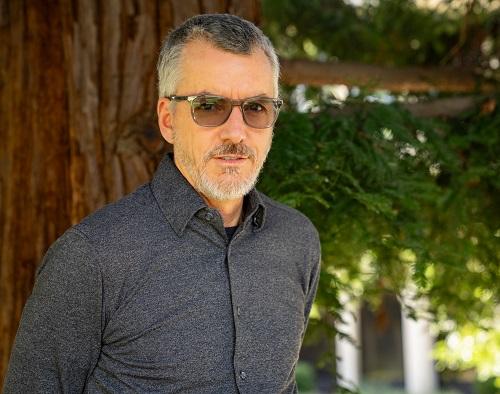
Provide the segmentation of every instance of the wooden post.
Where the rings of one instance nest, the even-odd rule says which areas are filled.
[[[430,329],[429,318],[427,310],[428,303],[425,298],[415,299],[416,290],[414,285],[410,284],[407,288],[403,295],[402,315],[402,328],[404,371],[405,388],[408,394],[431,394],[438,390],[438,379],[434,364],[432,357],[433,339]],[[408,314],[408,306],[412,308],[416,314],[416,319],[411,318]]]
[[[361,354],[360,350],[361,344],[361,337],[360,306],[358,300],[350,300],[347,295],[342,294],[341,298],[344,309],[341,314],[342,322],[337,323],[337,329],[343,333],[349,336],[349,339],[337,335],[335,343],[336,355],[336,360],[337,383],[341,387],[354,391],[358,389],[361,382]]]

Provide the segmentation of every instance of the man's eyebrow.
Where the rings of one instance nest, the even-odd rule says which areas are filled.
[[[208,91],[204,90],[193,94],[192,94],[193,96],[204,95],[216,96],[221,97],[226,97],[220,94],[215,93]]]
[[[223,97],[227,98],[227,96],[226,96],[208,91],[204,90],[199,92],[198,92],[187,95],[188,96],[194,96],[207,95],[212,96]],[[243,100],[251,98],[272,98],[272,96],[270,96],[265,93],[261,93],[254,95],[245,97],[241,99]]]
[[[215,96],[219,96],[223,97],[221,95],[217,94],[207,91],[198,91],[200,92],[195,92],[183,95],[181,96],[193,96],[208,95]],[[179,96],[181,95],[176,95]]]

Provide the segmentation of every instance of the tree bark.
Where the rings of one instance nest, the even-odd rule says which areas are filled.
[[[394,92],[428,92],[432,91],[447,92],[490,92],[495,90],[495,85],[481,80],[472,69],[443,67],[416,67],[394,68],[363,64],[323,62],[308,60],[291,60],[281,59],[282,71],[282,82],[290,85],[303,84],[315,86],[321,86],[331,84],[344,84],[350,86],[365,87],[369,89],[384,89]]]
[[[0,329],[0,387],[2,386],[11,348],[23,306],[32,288],[36,267],[49,245],[69,227],[91,212],[133,190],[140,184],[148,181],[166,147],[157,130],[155,117],[156,93],[155,65],[160,42],[168,31],[188,17],[200,13],[231,12],[258,23],[260,11],[259,0],[221,1],[157,0],[94,1],[78,0],[16,1],[0,0],[0,141]]]

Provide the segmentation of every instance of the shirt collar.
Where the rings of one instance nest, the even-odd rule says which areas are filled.
[[[181,173],[174,163],[172,154],[170,153],[164,156],[157,169],[151,182],[151,186],[153,194],[166,218],[172,226],[174,230],[178,235],[182,234],[187,224],[197,212],[208,207],[202,198]],[[245,197],[243,214],[245,224],[250,221],[255,231],[261,230],[265,220],[265,206],[259,192],[254,187]]]

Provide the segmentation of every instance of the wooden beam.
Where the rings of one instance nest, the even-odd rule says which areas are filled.
[[[415,67],[395,68],[353,63],[322,62],[302,59],[294,60],[281,59],[282,71],[282,82],[290,85],[303,84],[315,86],[334,84],[341,84],[364,87],[371,89],[386,89],[393,92],[427,92],[431,91],[448,92],[490,92],[495,90],[495,85],[480,80],[478,76],[470,69],[443,67]]]
[[[411,104],[405,102],[402,106],[415,116],[420,117],[455,117],[474,108],[476,106],[485,98],[483,97],[465,96],[467,97],[456,97],[439,99]]]
[[[497,104],[495,98],[487,98],[483,96],[465,96],[463,97],[455,97],[438,99],[413,103],[401,103],[400,105],[407,110],[413,115],[417,117],[427,118],[436,117],[447,117],[445,118],[455,117],[480,105],[481,107],[481,113],[489,113],[493,111]],[[335,116],[352,114],[360,109],[359,105],[346,105],[345,107],[333,108],[328,112]]]

